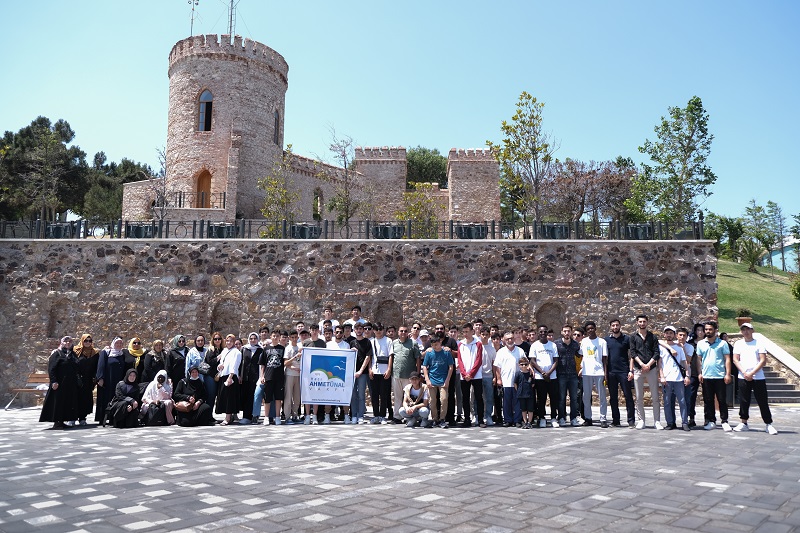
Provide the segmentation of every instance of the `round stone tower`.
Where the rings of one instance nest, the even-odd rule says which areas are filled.
[[[257,187],[257,180],[268,173],[283,147],[285,96],[288,85],[288,65],[282,56],[267,46],[257,42],[227,35],[204,35],[187,38],[175,44],[169,56],[169,104],[166,155],[167,168],[166,187],[171,209],[169,218],[189,220],[232,220],[236,217],[259,218],[264,195]]]

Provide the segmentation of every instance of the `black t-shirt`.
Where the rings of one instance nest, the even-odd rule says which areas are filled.
[[[311,339],[304,340],[302,344],[305,347],[311,347],[324,348],[326,347],[326,343],[323,338],[319,338],[315,341]]]
[[[284,355],[285,347],[281,345],[266,347],[260,359],[259,364],[265,367],[264,372],[264,377],[265,381],[277,381],[281,384],[284,379]]]
[[[629,363],[630,337],[625,334],[621,334],[618,338],[611,335],[605,338],[607,344],[608,352],[609,371],[616,373],[628,373],[630,370]]]
[[[515,345],[521,349],[526,357],[529,356],[530,349],[532,344],[525,340],[523,340],[521,344]]]
[[[357,349],[356,364],[356,373],[360,370],[367,356],[374,357],[372,345],[369,338],[364,337],[360,340],[356,339],[350,342],[350,346]]]

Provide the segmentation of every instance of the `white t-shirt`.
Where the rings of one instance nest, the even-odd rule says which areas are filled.
[[[331,319],[331,329],[335,329],[336,327],[340,325],[339,321],[335,319]],[[319,323],[320,332],[322,333],[324,332],[323,325],[325,321],[326,320],[321,320]]]
[[[739,354],[740,366],[748,372],[755,368],[762,358],[766,358],[766,349],[759,345],[758,340],[754,339],[750,342],[740,339],[734,345],[733,354]],[[753,379],[760,380],[766,379],[761,368],[753,377]],[[741,371],[737,374],[740,379],[745,379]]]
[[[372,346],[374,355],[371,360],[371,364],[373,371],[378,373],[383,374],[387,371],[389,367],[388,363],[380,363],[379,359],[383,360],[384,359],[388,360],[388,358],[392,353],[392,341],[387,337],[385,336],[380,338],[374,337],[369,339]]]
[[[546,372],[550,370],[553,366],[557,364],[558,352],[556,346],[552,341],[548,341],[544,344],[537,340],[531,346],[529,353],[529,357],[531,361],[535,360],[541,369]],[[544,379],[541,373],[534,370],[535,378],[539,380]],[[555,370],[550,376],[551,379],[557,379],[557,373]]]
[[[660,356],[660,364],[666,381],[671,382],[679,382],[683,380],[679,366],[675,363],[676,358],[679,364],[686,368],[686,357],[683,348],[677,344],[672,345],[672,347],[677,353],[674,360],[670,351],[659,344]]]
[[[493,374],[493,368],[494,362],[496,355],[496,351],[490,340],[483,344],[482,363],[482,373],[484,378],[490,378]]]
[[[583,356],[582,365],[582,376],[603,376],[604,372],[603,359],[608,357],[608,349],[605,339],[598,337],[592,339],[585,337],[581,342],[581,346],[580,350]]]
[[[514,387],[514,378],[518,370],[519,360],[523,353],[519,347],[515,347],[510,352],[507,347],[503,346],[497,352],[494,361],[494,366],[500,369],[501,383],[503,387]]]
[[[285,376],[291,376],[296,377],[300,376],[301,368],[301,364],[299,358],[292,361],[290,366],[285,368]],[[296,356],[300,346],[293,346],[290,344],[285,347],[284,354],[284,360],[289,360]]]
[[[333,340],[326,342],[326,348],[331,349],[340,349],[347,350],[351,348],[349,344],[346,341],[342,340],[342,341],[338,343],[334,340]]]

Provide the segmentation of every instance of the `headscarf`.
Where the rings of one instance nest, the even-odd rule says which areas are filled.
[[[171,344],[171,348],[175,350],[176,350],[180,349],[179,342],[180,337],[185,339],[185,335],[179,334],[172,339]],[[183,354],[185,355],[188,351],[187,347],[186,349],[186,345],[184,342],[184,347],[183,345],[184,350]]]
[[[72,337],[68,335],[61,338],[59,349],[63,352],[66,353],[70,350],[70,346],[72,342]]]
[[[81,336],[77,347],[74,347],[73,350],[78,357],[91,357],[100,352],[92,346],[88,348],[84,351],[83,343],[87,338],[91,338],[93,335],[86,333]]]
[[[121,337],[117,336],[112,341],[110,346],[110,350],[108,355],[111,357],[117,357],[122,355],[122,350],[115,350],[114,345],[118,342],[116,341],[120,341],[124,340]]]
[[[161,339],[157,339],[153,341],[153,348],[150,353],[152,354],[154,359],[158,361],[163,361],[164,357],[164,343]],[[155,346],[160,343],[162,347],[161,351],[155,350]]]
[[[159,400],[163,400],[171,398],[172,393],[172,389],[168,382],[167,372],[164,370],[160,370],[152,381],[148,385],[143,396],[143,400],[146,400],[152,402]],[[164,382],[161,388],[158,387],[158,376],[164,376]]]
[[[129,382],[129,377],[131,373],[135,374],[138,378],[138,373],[133,367],[126,372],[123,382],[124,384],[124,394],[129,395],[134,389],[138,388],[138,384],[134,381],[133,383]]]
[[[145,354],[141,344],[141,339],[137,337],[133,337],[129,342],[128,347],[128,351],[133,355],[135,359],[134,364],[135,367],[138,367],[141,357]],[[135,348],[134,343],[136,340],[140,343],[138,348]]]
[[[199,368],[197,364],[192,364],[189,368],[189,370],[187,374],[188,379],[191,380],[196,380],[200,379]],[[198,376],[199,377],[195,378],[191,376],[191,372],[194,368],[198,370]]]
[[[257,332],[251,332],[248,336],[248,345],[245,346],[249,348],[250,348],[251,352],[255,352],[256,348],[260,347],[259,340],[260,338]],[[254,334],[256,338],[256,344],[251,344],[252,341],[250,339]]]

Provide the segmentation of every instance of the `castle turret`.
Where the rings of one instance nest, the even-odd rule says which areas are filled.
[[[454,149],[449,150],[447,170],[450,200],[450,219],[468,222],[477,222],[493,220],[500,220],[499,165],[489,149]]]

